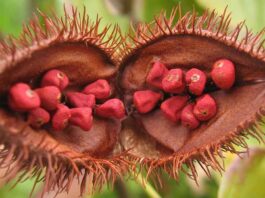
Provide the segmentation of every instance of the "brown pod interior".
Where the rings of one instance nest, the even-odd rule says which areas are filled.
[[[234,133],[240,132],[242,128],[246,128],[249,122],[255,121],[260,112],[260,109],[264,106],[265,96],[264,90],[265,86],[264,80],[265,74],[265,62],[253,57],[245,52],[241,52],[234,47],[225,44],[214,39],[190,34],[181,35],[172,35],[162,36],[138,48],[125,58],[121,65],[121,71],[118,78],[118,82],[124,97],[125,104],[132,105],[132,95],[136,90],[155,89],[146,83],[146,77],[154,61],[158,60],[165,64],[168,68],[180,68],[186,71],[191,68],[195,67],[209,74],[213,64],[217,60],[223,58],[229,59],[235,64],[236,70],[236,81],[233,87],[228,91],[221,90],[215,87],[214,89],[206,87],[206,91],[210,92],[216,101],[218,108],[217,115],[209,121],[204,123],[197,129],[190,131],[178,124],[172,124],[163,116],[158,108],[147,114],[139,114],[133,111],[134,123],[139,127],[123,127],[122,136],[129,135],[131,141],[141,138],[146,140],[151,139],[156,142],[157,156],[168,156],[174,153],[182,155],[196,154],[200,150],[215,145],[220,145],[226,139],[230,139]],[[136,156],[141,147],[134,146],[131,153]],[[148,158],[155,158],[152,155],[141,153]],[[154,145],[150,145],[150,150],[154,148]],[[260,78],[262,80],[257,83]],[[134,131],[134,136],[131,131]]]
[[[81,90],[86,85],[98,79],[105,79],[112,84],[117,70],[117,67],[108,55],[100,48],[83,42],[66,42],[62,43],[52,44],[49,46],[36,50],[26,58],[19,60],[12,65],[3,70],[0,75],[0,93],[2,100],[1,108],[3,112],[1,116],[1,125],[7,131],[15,126],[8,124],[10,119],[15,115],[17,120],[26,124],[25,118],[10,111],[7,107],[7,91],[12,85],[18,82],[23,82],[28,83],[34,88],[38,87],[42,76],[48,71],[52,69],[58,69],[64,72],[69,78],[69,90]],[[94,115],[93,114],[94,120],[92,129],[88,132],[76,127],[69,126],[63,131],[54,131],[50,126],[40,130],[34,130],[29,126],[25,129],[23,128],[24,131],[28,131],[30,135],[34,136],[32,143],[36,148],[38,143],[42,140],[44,129],[48,139],[53,138],[54,140],[52,145],[55,146],[55,143],[63,145],[62,148],[67,148],[66,156],[71,151],[79,155],[83,154],[88,156],[101,157],[108,157],[112,152],[117,142],[118,136],[120,129],[120,122],[113,120],[100,118]],[[114,86],[112,86],[112,95],[115,96],[116,92]],[[26,141],[21,136],[21,142]]]

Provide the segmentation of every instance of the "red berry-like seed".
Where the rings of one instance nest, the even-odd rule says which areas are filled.
[[[125,117],[125,109],[124,105],[122,101],[116,98],[112,99],[107,100],[105,103],[104,103],[97,107],[96,106],[95,112],[97,115],[103,117],[108,118],[112,118],[121,119]]]
[[[188,105],[184,107],[181,113],[181,121],[182,125],[192,130],[197,128],[200,124],[199,120],[197,119],[193,113],[194,105],[195,104],[188,104]]]
[[[70,123],[74,125],[78,126],[85,131],[89,131],[91,129],[93,120],[92,111],[92,109],[87,107],[82,107],[84,108],[76,108],[70,109],[71,113]]]
[[[71,112],[69,108],[66,106],[62,104],[60,104],[57,106],[57,110],[53,116],[52,121],[52,126],[54,130],[59,131],[64,129],[67,125],[71,116]]]
[[[39,88],[35,90],[38,94],[41,100],[41,107],[49,111],[55,110],[56,109],[58,104],[60,103],[61,99],[61,93],[59,89],[55,86],[46,86],[48,87]]]
[[[100,79],[86,86],[83,91],[84,94],[93,94],[98,99],[105,99],[109,98],[109,97],[111,93],[111,89],[109,84],[106,80],[102,79]]]
[[[9,105],[12,110],[17,111],[23,112],[31,110],[40,106],[40,98],[37,93],[30,88],[29,85],[28,85],[24,83],[17,83],[10,88],[9,92],[9,96],[8,101],[9,99]]]
[[[146,78],[146,82],[150,85],[156,87],[160,89],[163,89],[162,82],[163,79],[166,74],[167,74],[168,70],[164,64],[158,61],[156,61],[153,65]]]
[[[193,68],[188,71],[187,72],[185,78],[187,84],[189,89],[189,92],[195,95],[201,95],[203,93],[205,86],[207,78],[206,77],[205,73],[198,69],[194,68]]]
[[[157,104],[160,99],[162,98],[162,94],[149,90],[145,90],[143,91],[136,91],[133,96],[133,101],[134,105],[139,113],[147,113],[151,111]]]
[[[44,124],[48,123],[50,119],[50,116],[48,112],[44,109],[39,107],[39,108],[34,109],[30,111],[29,111],[28,115],[28,119],[27,119],[30,125],[35,128],[39,128]]]
[[[185,88],[184,78],[183,75],[183,71],[180,69],[171,69],[165,76],[162,81],[163,90],[166,92],[170,93],[174,93],[179,94],[183,92]]]
[[[225,59],[220,59],[214,63],[211,73],[211,77],[214,82],[216,85],[218,87],[222,89],[230,89],[233,85],[235,81],[235,67],[233,63],[229,60]]]
[[[166,100],[161,104],[160,108],[161,110],[168,119],[174,122],[175,122],[179,121],[182,108],[185,106],[189,98],[188,96],[174,96]]]
[[[61,90],[65,89],[68,85],[69,84],[69,80],[65,73],[62,72],[62,71],[54,69],[47,72],[43,77],[41,83],[41,87],[51,86],[55,86],[59,88]]]
[[[65,94],[67,95],[66,96],[69,103],[74,107],[86,107],[93,108],[95,105],[95,96],[91,94],[88,94],[88,95],[78,92],[69,92]]]
[[[205,94],[197,99],[194,107],[193,112],[197,119],[201,121],[206,121],[210,119],[215,116],[215,115],[217,111],[217,106],[215,101],[209,94]]]

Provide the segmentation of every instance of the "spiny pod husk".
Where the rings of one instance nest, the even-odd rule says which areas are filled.
[[[36,17],[24,31],[19,40],[13,39],[2,42],[0,48],[1,71],[0,76],[0,96],[2,101],[0,111],[0,140],[4,147],[1,151],[1,164],[15,165],[11,175],[9,168],[7,173],[10,177],[23,170],[37,176],[36,182],[41,180],[45,182],[43,193],[52,190],[56,187],[58,191],[69,190],[74,178],[78,177],[80,181],[80,192],[84,192],[89,178],[89,184],[95,190],[102,186],[105,181],[113,182],[118,177],[128,172],[133,174],[136,170],[134,166],[139,164],[141,171],[147,171],[147,177],[159,181],[160,170],[163,169],[176,179],[184,163],[190,170],[190,177],[196,181],[197,174],[194,164],[196,160],[207,173],[210,165],[215,171],[223,168],[216,157],[222,155],[222,151],[226,150],[236,153],[233,144],[246,146],[244,137],[250,135],[262,141],[260,125],[262,116],[265,112],[264,99],[265,58],[262,37],[263,31],[256,35],[248,31],[244,33],[245,37],[239,40],[243,23],[239,24],[234,31],[227,32],[230,20],[226,12],[220,17],[213,13],[206,12],[199,18],[194,11],[181,16],[181,8],[173,9],[169,19],[164,12],[150,24],[141,24],[136,28],[135,35],[131,35],[126,39],[120,36],[118,27],[114,25],[112,33],[107,26],[100,33],[99,18],[94,22],[90,21],[86,13],[80,14],[74,9],[62,19],[57,18],[53,19],[42,14],[41,23]],[[106,99],[120,98],[127,116],[120,119],[114,119],[98,115],[93,111],[93,124],[91,130],[85,133],[81,128],[68,124],[62,131],[55,131],[52,127],[46,126],[40,129],[35,129],[29,126],[27,121],[7,106],[7,94],[11,87],[20,81],[28,84],[35,89],[40,86],[42,77],[52,69],[60,69],[69,79],[69,86],[65,90],[82,90],[88,85],[99,80],[106,80],[111,87],[111,93],[99,99],[98,103],[104,103]],[[175,123],[166,118],[157,104],[152,111],[143,114],[134,111],[133,94],[138,91],[143,90],[164,91],[158,86],[154,86],[147,82],[147,77],[154,62],[159,61],[169,70],[179,68],[185,73],[192,67],[199,69],[208,75],[214,63],[221,58],[229,59],[235,66],[235,81],[228,91],[221,90],[210,80],[206,83],[205,92],[211,95],[215,100],[218,107],[215,117],[202,123],[196,129],[190,130],[179,123]],[[42,170],[46,170],[43,179],[39,180]],[[17,179],[22,180],[28,175],[23,174]],[[165,101],[171,94],[164,93]]]
[[[240,41],[239,37],[243,35],[241,31],[245,24],[241,23],[232,31],[227,32],[231,16],[225,12],[220,17],[213,12],[206,12],[199,18],[196,13],[192,12],[182,15],[179,7],[173,10],[168,20],[165,13],[157,17],[153,23],[147,24],[139,24],[135,30],[135,35],[130,35],[128,43],[123,43],[123,47],[120,51],[124,54],[121,63],[121,72],[118,78],[118,83],[124,96],[125,104],[132,104],[132,97],[135,92],[151,88],[146,78],[154,61],[160,61],[168,70],[181,69],[186,76],[192,68],[196,69],[198,74],[203,77],[198,86],[193,87],[196,83],[186,82],[189,93],[177,91],[175,95],[182,95],[193,94],[189,102],[193,102],[202,94],[207,93],[215,100],[216,105],[211,112],[214,116],[208,121],[202,121],[199,126],[196,116],[191,123],[187,118],[187,111],[192,109],[185,109],[183,117],[183,125],[173,122],[165,117],[164,113],[157,108],[146,114],[139,114],[132,112],[132,117],[124,127],[121,133],[123,146],[128,150],[135,162],[141,161],[141,170],[146,170],[149,178],[158,175],[161,168],[177,179],[179,174],[175,172],[180,169],[184,163],[190,168],[190,177],[196,181],[197,175],[194,162],[198,161],[207,174],[209,165],[216,170],[223,170],[222,166],[216,158],[222,151],[226,150],[237,153],[232,144],[236,144],[246,147],[244,137],[250,135],[262,140],[260,125],[265,106],[264,107],[265,96],[262,91],[265,87],[265,57],[262,36],[264,36],[264,30],[255,35],[248,30]],[[231,83],[228,90],[222,90],[211,76],[212,67],[220,58],[229,60],[235,67],[235,81]],[[165,101],[173,95],[165,93]],[[192,130],[186,128],[188,120],[190,125]],[[175,17],[180,17],[177,21]],[[153,180],[159,180],[159,177]],[[167,90],[163,92],[171,92]]]
[[[103,181],[115,180],[116,177],[128,169],[128,161],[120,154],[124,151],[114,152],[114,149],[118,143],[118,136],[121,126],[121,121],[108,118],[102,118],[93,114],[93,123],[90,127],[90,117],[82,111],[68,109],[67,104],[71,107],[80,106],[94,106],[93,95],[91,101],[85,104],[82,97],[66,98],[62,97],[58,108],[59,97],[52,97],[52,107],[49,99],[51,90],[46,87],[56,86],[63,95],[70,91],[75,92],[82,90],[88,85],[98,80],[114,85],[118,66],[116,56],[116,46],[120,43],[119,26],[100,28],[100,19],[90,20],[85,10],[81,15],[75,8],[71,13],[65,15],[62,19],[49,17],[42,13],[31,21],[29,26],[24,28],[22,36],[17,40],[13,38],[0,43],[0,98],[1,103],[0,110],[0,127],[1,143],[6,145],[1,152],[5,150],[14,157],[9,162],[5,155],[1,155],[1,162],[6,164],[11,163],[15,164],[12,174],[7,172],[10,178],[19,173],[22,169],[31,174],[34,168],[34,175],[39,175],[45,168],[43,193],[52,190],[56,187],[60,191],[70,188],[74,178],[78,175],[82,182],[80,189],[81,194],[85,191],[87,174],[93,181],[91,186],[94,191],[103,185]],[[30,103],[22,98],[10,98],[11,105],[8,105],[7,97],[9,91],[14,92],[10,88],[19,82],[27,83],[27,87],[23,89],[21,95],[25,94],[23,90],[41,89],[42,106],[49,110],[51,118],[50,124],[46,124],[36,128],[31,117],[28,121],[26,115],[14,112],[20,111],[27,112],[40,106],[40,99],[36,93],[37,102]],[[104,96],[93,92],[99,98],[112,97],[117,98],[117,92],[113,85],[113,90],[108,89]],[[21,175],[18,180],[24,180]],[[21,110],[20,106],[27,107]],[[38,176],[35,183],[39,182]],[[88,128],[90,128],[89,132],[85,132]],[[14,109],[9,107],[13,105]]]

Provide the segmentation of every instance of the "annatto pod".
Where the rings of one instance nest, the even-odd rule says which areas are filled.
[[[65,126],[63,125],[65,117],[70,117],[66,111],[51,108],[51,123],[37,129],[31,127],[25,116],[18,115],[17,110],[12,110],[7,103],[10,88],[17,83],[22,82],[27,84],[33,89],[44,89],[53,85],[63,90],[61,94],[67,93],[68,89],[72,91],[81,91],[88,85],[98,80],[106,80],[113,88],[112,97],[117,97],[114,84],[118,67],[115,49],[121,39],[119,35],[119,28],[115,25],[111,31],[111,27],[100,28],[100,20],[91,21],[84,10],[82,14],[73,9],[71,13],[65,15],[62,19],[49,17],[40,12],[40,21],[38,16],[31,21],[29,26],[25,27],[19,41],[14,38],[0,42],[0,101],[6,101],[0,105],[0,129],[1,143],[6,145],[1,151],[1,164],[15,163],[15,169],[11,168],[7,174],[10,179],[21,171],[37,176],[35,182],[39,182],[40,175],[45,169],[43,193],[52,190],[56,187],[58,191],[66,190],[70,188],[74,178],[78,175],[81,182],[80,189],[81,193],[85,191],[88,176],[93,182],[89,186],[96,190],[103,185],[105,181],[113,180],[129,168],[127,159],[121,154],[125,151],[116,150],[121,125],[121,121],[97,116],[93,114],[93,123],[89,133],[72,124],[81,125],[76,118],[79,114],[74,111],[72,120]],[[54,75],[53,71],[61,71],[69,80],[69,86],[65,87],[67,83],[58,81],[58,75]],[[42,95],[49,97],[49,90],[45,90]],[[40,105],[40,100],[38,104],[26,109],[27,111]],[[28,176],[25,174],[18,178],[19,181]],[[86,131],[89,126],[82,126]],[[61,102],[65,102],[63,97]]]
[[[139,165],[141,171],[147,172],[147,177],[159,181],[161,169],[165,170],[169,175],[177,179],[183,164],[190,169],[190,177],[196,181],[197,174],[194,164],[195,160],[200,164],[207,174],[209,165],[215,170],[223,169],[217,158],[225,150],[236,153],[234,144],[246,146],[244,137],[250,135],[262,141],[262,132],[259,126],[262,117],[265,113],[264,101],[265,75],[265,56],[262,38],[264,31],[256,35],[248,31],[244,33],[245,37],[239,40],[243,23],[239,24],[234,31],[227,32],[230,19],[226,13],[219,17],[214,13],[205,12],[202,16],[198,17],[194,11],[182,16],[179,7],[173,10],[168,20],[163,12],[154,22],[147,24],[139,24],[135,35],[130,35],[127,40],[119,34],[119,28],[115,25],[112,32],[106,27],[99,31],[99,20],[91,22],[86,13],[80,14],[74,9],[70,15],[66,14],[64,19],[50,18],[42,14],[41,23],[37,18],[26,27],[19,40],[13,38],[2,42],[0,48],[0,101],[6,101],[0,105],[0,143],[5,146],[0,152],[1,164],[10,164],[14,169],[7,169],[8,179],[20,171],[25,171],[18,178],[19,182],[28,177],[27,173],[37,176],[36,183],[40,180],[44,181],[43,193],[49,191],[56,187],[59,192],[70,189],[73,179],[79,177],[81,195],[89,184],[95,190],[102,186],[105,181],[113,182],[118,177],[128,172],[132,174],[136,171],[135,166]],[[105,79],[112,87],[112,98],[119,98],[124,102],[128,115],[123,120],[97,116],[93,113],[93,124],[90,132],[84,132],[81,128],[70,125],[59,132],[48,126],[37,130],[29,126],[26,120],[7,106],[7,96],[10,89],[14,84],[21,82],[27,83],[34,89],[38,88],[42,77],[49,71],[57,68],[69,77],[69,86],[75,90],[83,90],[85,86],[99,80]],[[150,85],[145,80],[153,63],[158,60],[169,69],[179,68],[186,72],[193,67],[201,70],[209,75],[213,64],[221,58],[228,59],[235,65],[235,81],[232,88],[228,91],[221,90],[212,83],[207,83],[204,92],[211,95],[215,99],[217,106],[216,115],[211,119],[202,123],[199,127],[191,131],[180,123],[175,123],[166,118],[157,105],[155,109],[145,114],[133,110],[133,95],[136,91],[150,89]],[[169,98],[171,94],[165,94],[164,100]],[[40,179],[43,170],[45,169],[44,178]]]
[[[216,102],[216,115],[207,121],[202,121],[199,127],[189,131],[185,126],[170,122],[158,108],[147,114],[132,113],[130,119],[125,123],[121,132],[122,143],[136,163],[141,161],[141,170],[145,170],[150,178],[159,181],[160,169],[167,171],[171,177],[178,178],[178,170],[182,169],[183,164],[190,168],[189,176],[196,181],[197,175],[195,164],[197,161],[209,176],[208,167],[221,171],[223,167],[218,158],[222,156],[222,152],[226,150],[237,154],[234,144],[246,147],[244,137],[249,135],[255,137],[259,140],[263,140],[262,131],[260,126],[262,116],[265,112],[265,96],[264,92],[265,86],[264,80],[265,72],[264,34],[264,30],[255,35],[249,31],[243,33],[241,29],[245,26],[241,22],[233,31],[229,30],[230,15],[225,12],[219,17],[215,12],[206,12],[199,18],[195,11],[182,15],[179,7],[173,10],[168,20],[165,13],[157,17],[153,23],[147,24],[140,24],[135,29],[135,35],[129,35],[130,39],[121,51],[123,53],[118,80],[119,85],[124,96],[125,104],[132,104],[132,96],[136,91],[148,89],[149,85],[146,80],[154,60],[158,60],[166,66],[169,70],[178,68],[183,70],[186,74],[191,68],[195,68],[205,73],[208,78],[203,93],[209,94]],[[210,74],[213,64],[220,59],[228,59],[235,65],[235,81],[228,91],[220,89],[213,81]],[[164,99],[166,100],[172,95],[165,95]],[[193,95],[190,102],[198,97]],[[196,94],[201,94],[202,89]]]

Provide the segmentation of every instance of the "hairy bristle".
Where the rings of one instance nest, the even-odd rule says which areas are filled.
[[[150,23],[139,23],[136,28],[131,27],[133,34],[123,37],[122,45],[120,45],[120,51],[121,55],[119,61],[122,62],[130,55],[139,49],[160,39],[167,36],[184,35],[197,35],[203,37],[211,38],[217,41],[237,49],[237,50],[245,52],[256,58],[265,61],[265,50],[264,46],[265,40],[264,36],[265,34],[265,28],[256,34],[255,34],[247,28],[244,21],[239,23],[233,30],[229,29],[231,19],[231,15],[227,13],[227,9],[224,10],[223,14],[219,16],[214,10],[210,12],[207,9],[201,16],[197,16],[196,11],[188,12],[183,16],[182,15],[181,7],[180,5],[175,8],[172,11],[168,19],[165,12],[163,12]],[[177,16],[178,20],[176,21]]]
[[[127,153],[122,153],[113,157],[110,159],[99,159],[87,156],[87,155],[71,157],[68,157],[65,152],[57,152],[56,148],[60,147],[59,143],[50,149],[48,144],[43,144],[46,135],[43,135],[43,137],[37,146],[33,148],[28,145],[22,145],[19,141],[20,138],[25,138],[29,134],[21,132],[11,137],[1,134],[1,143],[2,147],[0,153],[0,168],[7,168],[4,174],[5,179],[7,182],[11,180],[17,175],[17,180],[13,185],[14,188],[18,183],[31,178],[35,178],[35,183],[32,190],[32,194],[37,183],[44,182],[43,194],[56,189],[58,193],[64,191],[69,191],[73,179],[78,179],[80,187],[80,193],[83,194],[86,188],[87,177],[91,177],[93,182],[89,185],[92,191],[92,192],[100,190],[102,186],[108,182],[113,184],[117,178],[122,176],[127,170],[129,163],[125,157]],[[16,137],[18,141],[14,141]]]
[[[17,38],[10,36],[4,40],[0,41],[0,66],[5,69],[10,66],[15,65],[31,55],[34,51],[49,47],[53,43],[76,42],[82,42],[90,45],[94,45],[108,55],[110,59],[115,61],[116,47],[120,44],[121,40],[119,35],[120,33],[120,29],[118,25],[111,26],[111,25],[104,27],[105,28],[100,27],[101,19],[97,16],[96,20],[92,21],[87,14],[85,7],[81,15],[77,10],[77,8],[72,7],[72,12],[69,13],[65,11],[63,17],[54,16],[50,17],[40,11],[39,14],[35,14],[33,18],[29,23],[29,25],[24,25],[23,30],[19,38]]]

